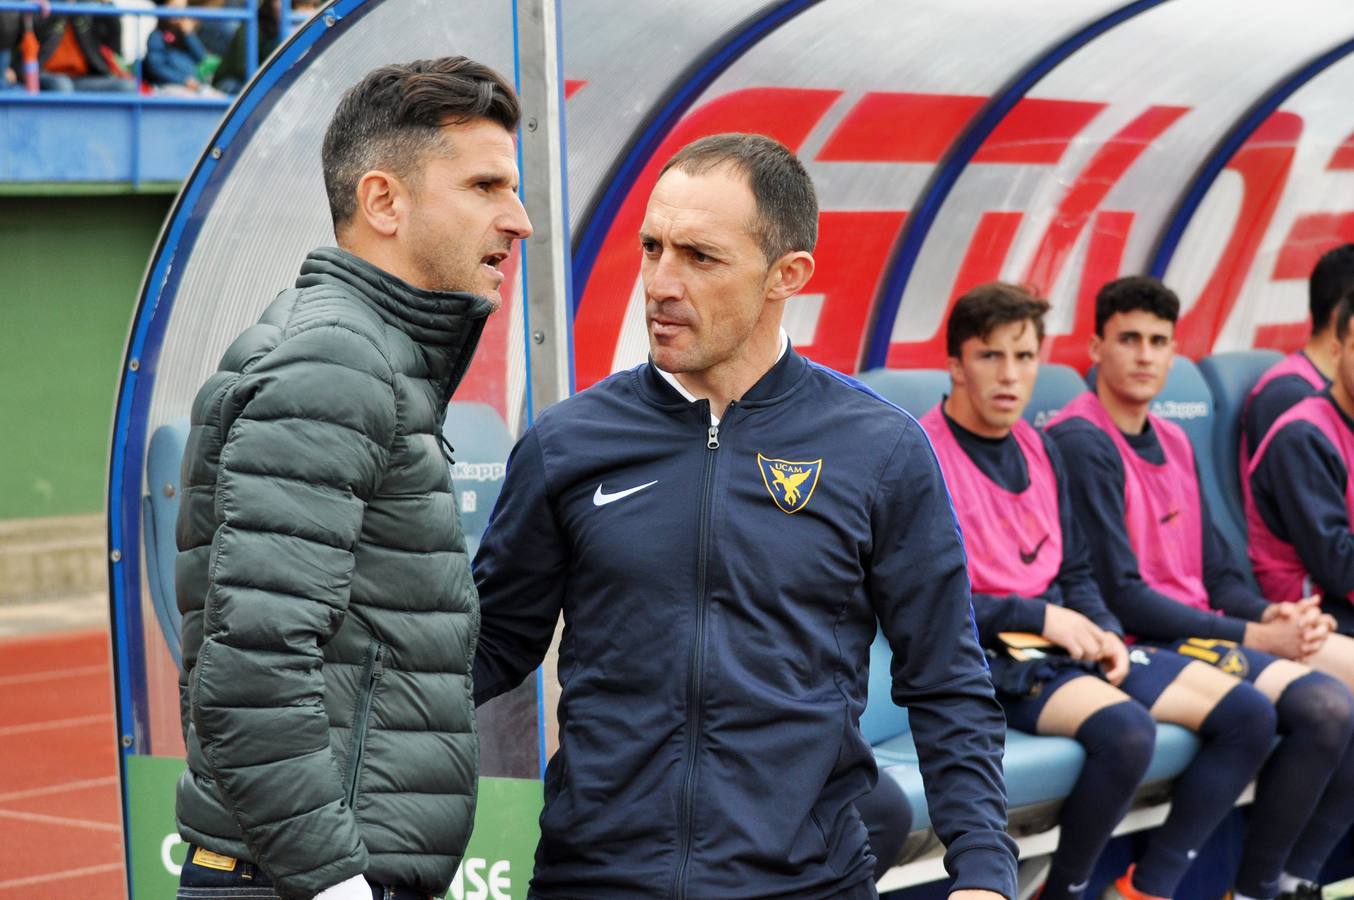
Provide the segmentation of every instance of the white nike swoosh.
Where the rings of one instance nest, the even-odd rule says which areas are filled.
[[[598,485],[593,497],[593,502],[595,506],[600,507],[624,498],[657,484],[656,480],[621,491],[609,494],[604,492],[601,484]]]

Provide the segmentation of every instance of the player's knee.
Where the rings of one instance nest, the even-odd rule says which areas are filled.
[[[1138,782],[1150,763],[1155,747],[1156,725],[1147,709],[1137,702],[1128,700],[1100,709],[1083,723],[1076,736],[1089,753],[1109,763],[1127,780]]]
[[[1274,705],[1265,695],[1248,683],[1242,682],[1235,685],[1215,706],[1205,719],[1199,731],[1201,736],[1209,743],[1227,743],[1249,751],[1248,755],[1254,757],[1257,766],[1267,755],[1278,726],[1278,716]]]
[[[1320,749],[1333,753],[1342,752],[1354,734],[1354,694],[1340,681],[1322,673],[1311,672],[1293,681],[1280,696],[1276,705],[1280,719],[1280,727],[1285,733],[1301,729]]]

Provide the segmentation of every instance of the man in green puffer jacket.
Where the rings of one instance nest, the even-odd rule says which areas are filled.
[[[327,130],[323,151],[325,182],[339,246],[311,252],[293,289],[286,290],[236,339],[195,400],[183,467],[176,587],[183,623],[184,666],[180,684],[188,767],[176,791],[179,832],[191,848],[180,879],[180,898],[280,897],[286,900],[441,897],[452,880],[472,828],[477,784],[477,743],[469,675],[480,613],[439,437],[447,403],[470,361],[487,316],[501,303],[499,265],[531,228],[518,196],[514,134],[521,109],[511,87],[495,71],[460,57],[381,67],[345,94]]]

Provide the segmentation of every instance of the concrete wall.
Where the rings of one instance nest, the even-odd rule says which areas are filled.
[[[0,406],[0,520],[95,514],[103,510],[110,426],[119,366],[140,280],[172,198],[163,195],[0,197]]]

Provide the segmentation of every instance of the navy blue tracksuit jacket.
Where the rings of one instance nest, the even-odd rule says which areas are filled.
[[[685,401],[648,363],[616,375],[546,410],[512,452],[505,484],[475,563],[483,619],[473,671],[477,704],[516,686],[542,660],[561,609],[566,621],[560,653],[560,749],[548,766],[532,895],[544,898],[825,898],[868,883],[872,872],[866,834],[852,801],[870,788],[877,771],[857,723],[866,701],[868,648],[880,623],[893,649],[893,699],[909,707],[934,823],[957,887],[988,888],[1014,897],[1014,844],[1005,833],[1005,792],[1000,768],[1005,723],[975,639],[963,549],[939,468],[925,434],[915,420],[851,380],[789,352],[712,428],[708,403]]]

